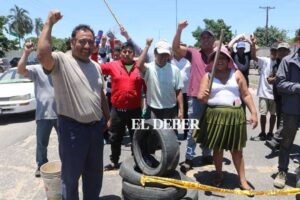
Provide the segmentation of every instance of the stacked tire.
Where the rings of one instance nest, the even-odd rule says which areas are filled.
[[[122,186],[122,191],[123,199],[128,200],[169,200],[178,200],[182,199],[189,200],[194,200],[198,199],[198,192],[195,190],[188,190],[175,187],[167,186],[157,183],[148,183],[144,186],[141,185],[140,180],[142,175],[157,176],[178,179],[178,180],[193,181],[178,170],[176,170],[179,160],[179,144],[176,135],[173,130],[162,130],[154,129],[154,121],[150,119],[145,121],[144,125],[145,129],[141,130],[136,130],[132,141],[134,158],[130,158],[122,162],[120,169],[120,175],[123,179]],[[145,152],[154,152],[160,150],[161,155],[159,161],[155,160],[156,165],[150,165],[145,159]]]

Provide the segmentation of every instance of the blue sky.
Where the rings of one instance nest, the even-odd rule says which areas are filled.
[[[177,0],[177,20],[178,22],[184,19],[188,20],[189,25],[184,31],[182,35],[182,41],[190,45],[194,45],[195,41],[191,34],[198,26],[204,27],[203,19],[206,18],[215,20],[220,18],[224,19],[225,23],[230,26],[233,33],[239,34],[244,33],[248,34],[253,32],[259,26],[265,26],[266,16],[266,11],[258,8],[261,6],[272,6],[277,7],[269,11],[269,24],[288,31],[288,36],[293,37],[296,29],[300,28],[299,20],[300,16],[299,8],[300,4],[299,0],[218,0],[211,0],[207,1],[199,0]],[[0,15],[7,15],[11,13],[8,11],[16,5],[28,11],[31,18],[41,17],[44,22],[50,9],[59,9],[63,15],[63,19],[53,28],[53,36],[62,38],[69,37],[73,28],[80,23],[85,23],[90,25],[95,31],[102,30],[106,32],[110,29],[114,31],[117,37],[124,41],[124,38],[120,35],[118,26],[111,15],[103,0],[74,0],[70,1],[62,0],[0,0]],[[127,30],[133,39],[141,46],[143,46],[147,37],[153,37],[155,42],[160,38],[166,39],[170,42],[172,42],[176,27],[176,0],[107,0],[120,22]]]

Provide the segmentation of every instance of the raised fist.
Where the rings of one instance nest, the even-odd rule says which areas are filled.
[[[153,39],[154,38],[147,38],[146,43],[146,45],[151,46]]]
[[[183,20],[185,21],[181,21],[178,26],[178,29],[182,30],[188,26],[188,24],[187,20]]]
[[[63,17],[60,12],[61,11],[55,10],[53,10],[49,12],[48,19],[47,19],[50,24],[50,25],[54,25],[56,23]]]

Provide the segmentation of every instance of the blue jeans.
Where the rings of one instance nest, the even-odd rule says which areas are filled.
[[[200,119],[204,113],[204,105],[195,97],[189,97],[188,102],[188,118],[191,119],[196,119],[200,120]],[[195,153],[196,143],[192,136],[192,134],[193,130],[189,130],[187,137],[187,145],[186,154],[185,156],[187,160],[193,160]],[[203,156],[210,156],[211,154],[211,150],[204,148],[201,147]]]
[[[36,129],[36,140],[37,144],[36,151],[36,162],[38,166],[38,168],[45,163],[49,162],[48,161],[47,156],[47,148],[49,143],[49,139],[53,126],[55,129],[57,133],[57,120],[55,119],[42,119],[36,121],[37,126]]]
[[[283,121],[283,127],[281,133],[282,140],[280,141],[279,160],[279,164],[278,168],[280,172],[281,171],[288,172],[289,158],[290,151],[294,141],[296,133],[297,133],[298,126],[300,122],[300,115],[291,115],[282,113]]]
[[[63,116],[58,116],[59,140],[59,153],[62,164],[61,176],[62,180],[62,200],[79,200],[78,189],[78,181],[81,175],[82,177],[82,182],[83,200],[98,200],[102,186],[103,170],[103,130],[105,123],[104,118],[103,120],[87,124],[78,122],[73,119]]]

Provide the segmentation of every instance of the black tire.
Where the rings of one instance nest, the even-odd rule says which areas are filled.
[[[191,190],[189,189],[184,197],[180,198],[180,200],[198,200],[198,190]]]
[[[149,130],[136,130],[134,134],[132,144],[135,161],[138,166],[144,174],[148,175],[157,176],[165,176],[169,174],[174,171],[177,166],[179,162],[179,157],[180,153],[179,148],[179,144],[176,136],[173,130],[166,129],[162,130],[154,129],[152,124],[154,124],[153,119],[149,119],[144,121],[144,127]],[[144,160],[142,154],[143,151],[148,151],[149,147],[148,144],[152,145],[154,144],[157,145],[158,143],[161,150],[161,158],[158,166],[154,167],[148,165]],[[147,145],[145,147],[145,140]],[[152,139],[156,137],[157,139]],[[155,141],[158,139],[159,141]]]
[[[120,167],[119,174],[122,178],[122,180],[135,185],[141,186],[140,180],[142,175],[141,171],[136,165],[133,159],[134,158],[129,158],[125,160],[124,160],[121,165]],[[176,170],[167,176],[167,178],[179,179],[178,180],[186,179],[184,174],[179,171]],[[168,186],[157,183],[146,183],[146,186],[151,187],[165,188],[168,187]]]
[[[184,190],[174,187],[159,188],[155,187],[147,187],[139,186],[123,181],[122,184],[122,194],[124,199],[133,200],[177,200],[181,198],[186,195],[186,190]]]

